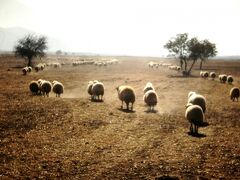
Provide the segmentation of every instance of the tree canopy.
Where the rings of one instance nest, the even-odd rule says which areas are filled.
[[[18,40],[17,44],[14,48],[14,51],[15,55],[23,58],[27,60],[28,60],[28,66],[31,66],[32,64],[32,59],[36,57],[40,57],[41,58],[45,56],[45,50],[47,50],[47,38],[44,36],[38,36],[31,34],[29,34],[22,38],[23,39]]]

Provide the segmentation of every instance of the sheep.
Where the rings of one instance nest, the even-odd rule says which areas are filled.
[[[147,91],[144,95],[143,99],[145,103],[149,106],[151,112],[152,111],[154,110],[154,106],[158,105],[157,104],[158,98],[156,92],[154,90],[151,90]]]
[[[53,91],[56,95],[56,97],[60,97],[61,93],[62,95],[64,91],[64,87],[62,83],[57,81],[53,81],[52,91],[53,89]]]
[[[56,68],[60,68],[61,66],[61,64],[59,63],[53,63],[53,67]]]
[[[39,90],[39,83],[36,81],[31,81],[29,85],[29,88],[33,95],[35,94],[36,96]]]
[[[28,71],[28,67],[25,67],[22,69],[23,75],[26,75]]]
[[[150,90],[154,90],[154,88],[151,82],[148,82],[144,88],[144,90],[143,88],[144,94],[148,91]]]
[[[188,100],[190,97],[191,96],[193,95],[196,94],[196,92],[190,91],[188,94]]]
[[[35,66],[35,68],[34,68],[37,73],[40,69],[40,67],[39,66]]]
[[[149,68],[153,68],[154,66],[154,61],[153,63],[152,61],[148,63]]]
[[[233,84],[232,83],[234,80],[232,76],[230,75],[228,75],[227,77],[227,81],[229,84]]]
[[[32,67],[30,66],[28,66],[28,72],[30,73],[32,71]]]
[[[45,97],[45,94],[48,98],[49,94],[49,91],[50,93],[52,89],[52,85],[51,82],[44,80],[40,82],[40,87],[41,91]]]
[[[92,96],[92,86],[94,82],[93,81],[89,81],[88,83],[87,90],[88,94]]]
[[[194,105],[199,105],[202,109],[205,114],[206,108],[206,101],[205,97],[201,95],[196,93],[197,92],[189,92],[188,95],[188,103],[190,103]]]
[[[41,96],[42,93],[42,88],[41,87],[42,83],[46,80],[40,79],[37,80],[39,93]]]
[[[225,83],[227,80],[227,75],[225,74],[220,74],[219,77],[219,79],[221,83]]]
[[[210,77],[213,81],[216,77],[216,73],[214,72],[210,72]]]
[[[193,133],[198,134],[198,130],[199,126],[201,126],[203,123],[205,116],[204,118],[204,114],[202,108],[198,105],[193,105],[192,103],[188,103],[186,106],[185,117],[190,123],[190,132]],[[194,125],[194,129],[193,127]]]
[[[209,73],[208,71],[200,71],[200,76],[206,79],[207,77],[208,79]]]
[[[92,100],[95,100],[102,101],[102,98],[104,94],[104,87],[103,83],[102,83],[98,81],[94,81],[94,83],[93,83],[91,91],[92,91]]]
[[[236,98],[237,102],[240,95],[240,89],[237,87],[233,87],[230,91],[230,99],[233,101],[235,101]]]
[[[129,106],[130,102],[132,104],[131,109],[133,112],[133,105],[135,101],[135,93],[133,88],[129,86],[121,85],[123,86],[118,86],[116,89],[118,93],[118,96],[121,102],[122,102],[121,109],[123,109],[123,102],[127,103],[126,104],[127,110],[129,110]]]

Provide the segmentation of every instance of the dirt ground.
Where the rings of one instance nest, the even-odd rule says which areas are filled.
[[[0,179],[31,179],[38,178],[51,179],[55,178],[68,179],[199,179],[240,179],[240,173],[240,102],[232,102],[229,97],[229,91],[234,86],[240,87],[240,61],[224,61],[210,60],[202,66],[206,70],[234,75],[234,81],[233,85],[219,83],[218,79],[213,80],[200,78],[197,64],[191,77],[182,77],[181,73],[161,67],[157,69],[150,69],[147,65],[148,61],[165,62],[165,59],[136,57],[116,57],[120,63],[104,67],[97,67],[93,65],[85,65],[73,67],[70,63],[72,58],[65,59],[66,64],[60,68],[46,67],[43,71],[30,73],[23,77],[21,70],[25,62],[22,60],[7,56],[0,56]],[[207,101],[206,121],[210,124],[199,129],[200,135],[196,137],[189,135],[189,123],[184,116],[188,91],[195,91],[205,96]],[[56,98],[52,92],[49,98],[40,96],[32,96],[29,90],[29,81],[41,79],[61,81],[65,87],[65,91],[61,98]],[[120,85],[130,85],[135,89],[136,99],[133,112],[125,112],[120,109],[121,102],[118,100],[116,87]],[[143,88],[148,81],[153,83],[159,98],[155,113],[149,113],[143,101]],[[103,82],[105,86],[104,102],[91,102],[86,90],[88,81],[96,79]],[[173,59],[170,63],[177,64]]]

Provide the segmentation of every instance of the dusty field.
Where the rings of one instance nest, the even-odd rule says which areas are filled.
[[[19,67],[23,67],[24,61],[9,57],[0,57],[0,179],[50,178],[75,179],[163,179],[168,176],[174,179],[220,179],[240,179],[240,141],[239,137],[240,123],[240,102],[230,102],[229,93],[232,85],[222,84],[215,80],[204,80],[198,76],[200,70],[194,70],[192,77],[184,78],[177,72],[162,68],[154,70],[148,68],[146,63],[152,60],[160,61],[162,59],[124,57],[118,58],[121,64],[98,68],[92,65],[79,66],[75,67],[66,65],[59,69],[48,67],[43,71],[23,76]],[[209,125],[199,129],[200,137],[193,137],[188,134],[189,124],[184,117],[188,91],[195,91],[205,96],[207,100],[207,106],[206,119]],[[50,80],[59,80],[65,85],[65,92],[62,98],[56,98],[53,93],[47,98],[39,96],[32,96],[28,88],[28,83],[39,78]],[[214,70],[217,74],[222,73],[232,74],[235,78],[234,86],[240,86],[240,61],[210,61],[204,65],[204,69]],[[120,110],[120,102],[117,97],[116,86],[126,84],[133,86],[136,91],[137,99],[132,113],[125,112]],[[142,99],[143,95],[143,88],[148,81],[152,82],[159,96],[159,102],[156,108],[157,113],[148,113]],[[102,81],[105,87],[104,103],[90,102],[86,89],[88,81],[95,79]]]

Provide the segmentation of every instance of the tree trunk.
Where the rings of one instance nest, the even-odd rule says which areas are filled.
[[[203,60],[201,60],[200,65],[200,70],[202,70],[202,66]]]
[[[32,57],[28,57],[28,66],[32,66]]]
[[[196,60],[193,60],[193,62],[191,66],[188,71],[188,74],[189,76],[193,67],[196,62]]]
[[[183,63],[182,59],[181,61],[180,59],[180,66],[182,70]]]
[[[187,71],[187,60],[184,60],[185,68],[184,70]]]

